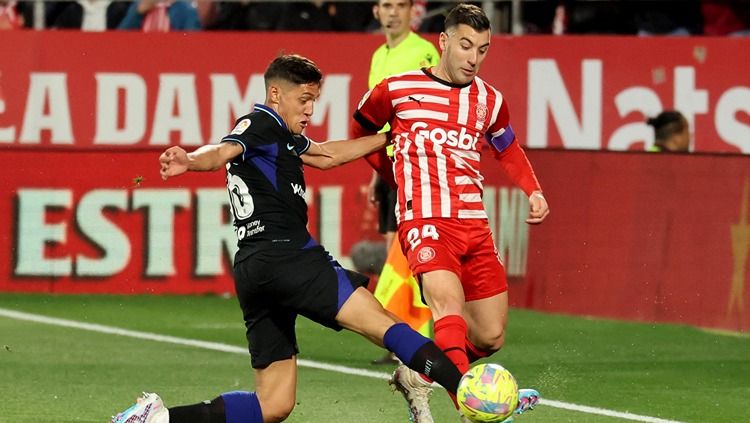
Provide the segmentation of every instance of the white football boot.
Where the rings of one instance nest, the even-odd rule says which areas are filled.
[[[407,402],[409,409],[409,420],[413,423],[434,423],[429,406],[429,398],[432,392],[431,384],[423,379],[419,374],[402,364],[397,367],[388,383],[396,390],[400,392]]]
[[[143,392],[141,396],[137,398],[136,403],[126,410],[111,418],[110,423],[169,423],[169,414],[160,397],[155,393],[147,393]]]

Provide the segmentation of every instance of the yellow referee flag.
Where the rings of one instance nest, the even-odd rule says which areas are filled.
[[[428,307],[422,302],[420,288],[410,271],[406,258],[402,252],[398,241],[394,241],[391,246],[386,260],[377,283],[374,295],[386,309],[401,318],[415,330],[427,337],[431,337],[432,328],[431,323],[432,316]]]

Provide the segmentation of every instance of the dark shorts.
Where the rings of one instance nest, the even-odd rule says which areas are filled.
[[[306,250],[280,252],[276,250],[254,254],[234,265],[235,286],[239,302],[242,309],[253,368],[264,368],[273,362],[289,358],[299,353],[295,331],[295,321],[298,314],[332,329],[341,330],[335,319],[340,309],[356,288],[367,285],[367,276],[343,268],[321,247],[317,246]]]
[[[378,205],[379,233],[384,234],[388,232],[396,232],[397,224],[395,212],[395,208],[397,199],[397,194],[382,178],[378,176],[375,189],[375,194],[379,202]]]

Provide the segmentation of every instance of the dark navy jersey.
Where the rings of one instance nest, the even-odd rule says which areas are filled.
[[[281,117],[265,105],[255,105],[253,112],[238,119],[233,131],[223,138],[221,142],[236,142],[242,146],[243,152],[227,164],[227,184],[234,223],[240,249],[235,260],[239,261],[258,251],[278,249],[300,249],[315,243],[307,230],[307,205],[305,199],[305,185],[302,160],[299,156],[307,151],[311,144],[310,140],[303,136],[295,136],[289,131]]]

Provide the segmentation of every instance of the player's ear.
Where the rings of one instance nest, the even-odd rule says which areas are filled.
[[[269,87],[267,95],[269,101],[272,103],[278,104],[280,95],[281,94],[279,85],[275,84],[271,84]]]
[[[379,22],[379,20],[378,11],[379,7],[377,3],[373,5],[372,8],[373,17]]]
[[[441,32],[439,36],[439,45],[441,52],[445,51],[445,48],[447,43],[448,37],[447,33],[443,32]]]

